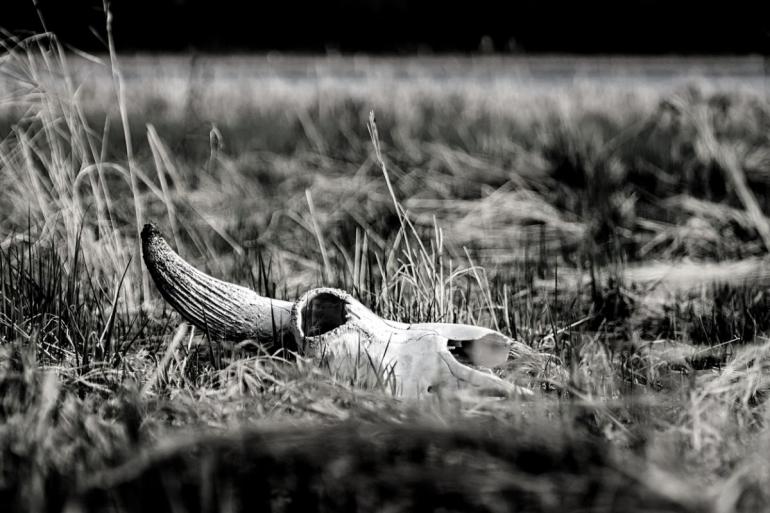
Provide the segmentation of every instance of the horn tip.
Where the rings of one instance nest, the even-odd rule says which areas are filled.
[[[142,242],[146,244],[157,238],[162,237],[162,236],[156,225],[153,223],[148,223],[144,225],[141,235]]]

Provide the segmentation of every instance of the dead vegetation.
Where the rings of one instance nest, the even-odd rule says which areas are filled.
[[[0,337],[0,502],[17,511],[138,511],[152,507],[182,511],[309,510],[588,511],[754,511],[766,509],[768,354],[767,196],[770,107],[760,91],[742,89],[724,93],[705,83],[669,91],[565,87],[556,91],[520,90],[505,85],[448,87],[364,78],[364,87],[289,85],[270,77],[253,89],[245,77],[230,91],[217,79],[147,77],[149,85],[123,84],[116,59],[90,82],[79,71],[83,65],[48,36],[4,43],[0,156]],[[269,297],[291,298],[319,284],[343,287],[380,315],[403,321],[468,322],[496,328],[526,343],[499,375],[537,392],[529,402],[463,393],[419,403],[398,400],[375,382],[342,378],[288,354],[263,354],[253,347],[219,342],[185,327],[150,287],[137,252],[142,219],[159,222],[181,253],[215,275],[249,286]],[[376,109],[380,147],[375,153],[366,126],[370,108]]]

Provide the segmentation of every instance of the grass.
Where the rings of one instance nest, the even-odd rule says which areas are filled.
[[[770,358],[766,229],[770,111],[764,91],[750,87],[727,90],[706,81],[682,88],[579,85],[546,90],[472,81],[441,87],[430,81],[402,81],[364,69],[360,90],[326,75],[308,83],[221,78],[204,65],[168,77],[148,66],[139,80],[123,73],[116,55],[88,65],[47,36],[4,42],[0,150],[0,299],[0,501],[13,511],[271,510],[622,511],[754,511],[768,509],[767,369]],[[465,393],[417,403],[398,400],[375,382],[341,379],[305,360],[212,341],[185,325],[148,284],[137,251],[140,216],[158,223],[182,255],[213,274],[252,287],[266,296],[291,299],[319,284],[343,287],[383,316],[406,321],[466,322],[497,328],[527,345],[498,374],[537,391],[529,402]]]

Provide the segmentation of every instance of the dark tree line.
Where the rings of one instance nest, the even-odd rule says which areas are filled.
[[[446,52],[473,52],[481,49],[501,51],[600,53],[770,53],[770,2],[739,0],[717,4],[694,0],[582,0],[469,1],[449,0],[278,0],[274,1],[202,0],[111,0],[115,34],[119,49],[145,51],[265,51],[270,50],[311,52],[337,51],[394,53],[423,51]],[[82,49],[96,51],[103,49],[104,23],[102,0],[37,0],[47,27],[58,34],[65,42]],[[17,34],[41,31],[33,0],[2,0],[0,26]]]

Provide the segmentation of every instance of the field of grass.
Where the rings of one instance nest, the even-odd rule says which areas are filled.
[[[540,70],[531,77],[520,61],[463,59],[397,60],[282,58],[96,58],[64,54],[54,39],[43,37],[23,42],[7,41],[0,62],[0,467],[0,502],[7,511],[496,511],[757,511],[770,509],[770,414],[766,401],[770,388],[770,262],[770,96],[761,75],[741,76],[755,61],[732,64],[735,75],[649,81],[642,72],[616,76],[564,75],[558,59],[529,63]],[[291,299],[318,285],[342,287],[382,316],[403,321],[465,322],[498,329],[530,347],[496,373],[534,391],[533,399],[491,397],[469,391],[417,401],[402,400],[376,386],[346,381],[294,354],[266,354],[193,331],[160,297],[140,260],[138,233],[149,220],[157,224],[181,255],[209,273],[277,298]],[[371,109],[375,114],[383,155],[398,204],[392,200],[366,126]],[[675,79],[689,62],[661,62]],[[401,207],[412,224],[405,230],[396,209]]]

